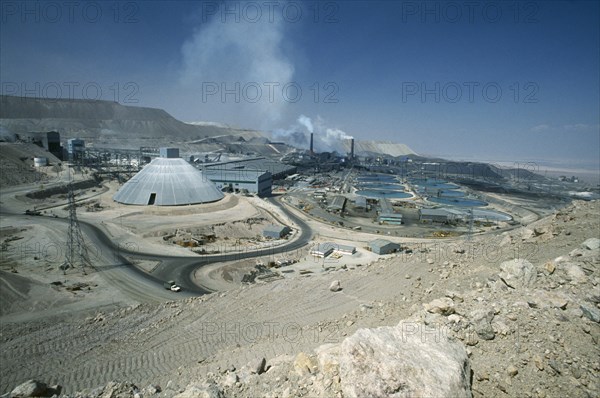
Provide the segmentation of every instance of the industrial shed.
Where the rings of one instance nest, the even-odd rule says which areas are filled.
[[[326,243],[322,243],[315,246],[310,250],[309,254],[314,256],[317,257],[326,257],[330,255],[336,248],[339,245],[329,242]]]
[[[237,190],[246,189],[248,192],[255,193],[260,196],[269,196],[272,191],[272,176],[269,172],[245,170],[241,169],[229,169],[207,168],[202,171],[219,189],[228,188],[228,187]]]
[[[337,212],[341,212],[344,210],[346,202],[346,198],[344,196],[338,195],[334,196],[332,200],[328,206],[327,205],[327,210]]]
[[[275,239],[279,239],[285,236],[290,232],[290,228],[286,226],[270,225],[269,225],[264,228],[263,233],[263,237]]]
[[[380,255],[389,254],[400,250],[400,245],[396,243],[383,239],[376,239],[376,240],[369,242],[369,247],[371,251],[375,253]]]
[[[132,178],[122,186],[113,198],[116,202],[133,205],[149,205],[166,206],[187,205],[214,202],[221,199],[225,196],[210,179],[183,159],[176,157],[160,157],[154,159]],[[178,156],[178,151],[169,150],[160,151],[165,156]]]
[[[365,210],[367,207],[367,201],[366,197],[362,196],[357,196],[355,199],[354,205],[356,209],[358,209]]]
[[[379,200],[380,208],[378,219],[379,224],[389,224],[398,225],[402,224],[402,214],[394,211],[393,207],[387,199],[383,198]]]
[[[440,208],[438,209],[419,209],[419,220],[423,222],[438,222],[443,223],[463,218],[463,213],[457,210]]]
[[[347,254],[351,255],[355,253],[356,252],[356,248],[355,246],[345,245],[338,244],[336,248],[335,247],[335,251],[340,253],[343,254]]]
[[[271,174],[272,178],[275,180],[284,178],[288,175],[296,173],[297,167],[261,157],[247,159],[237,160],[207,164],[203,165],[205,169],[236,170],[267,172]]]
[[[309,254],[319,257],[326,257],[333,252],[345,255],[353,255],[356,251],[356,247],[354,246],[340,244],[333,242],[324,242],[326,243],[319,244],[315,246],[310,250]]]

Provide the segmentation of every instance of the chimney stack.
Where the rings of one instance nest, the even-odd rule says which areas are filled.
[[[351,139],[350,154],[350,159],[354,159],[354,138]]]
[[[313,133],[311,133],[310,136],[310,154],[312,155],[314,154],[313,147]]]

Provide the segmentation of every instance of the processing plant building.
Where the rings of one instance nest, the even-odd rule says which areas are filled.
[[[233,170],[258,171],[271,173],[273,180],[280,179],[292,174],[296,173],[297,169],[295,166],[291,166],[280,162],[260,157],[258,158],[254,158],[207,164],[203,164],[202,166],[204,170],[210,169]]]
[[[202,171],[204,175],[214,183],[218,189],[222,190],[228,188],[238,191],[245,190],[251,193],[254,193],[260,196],[267,196],[271,194],[272,188],[272,177],[269,172],[249,170],[237,169],[206,168]]]
[[[122,186],[113,198],[116,202],[133,205],[149,205],[168,206],[187,205],[214,202],[223,198],[224,194],[217,188],[213,182],[200,171],[183,159],[179,158],[179,151],[175,148],[161,148],[161,157],[155,158],[139,172]]]
[[[273,180],[280,179],[296,172],[296,167],[287,165],[282,163],[264,158],[250,158],[252,159],[233,160],[233,161],[213,163],[200,165],[204,174],[214,182],[219,189],[246,190],[251,193],[254,193],[260,196],[270,196],[272,189]]]

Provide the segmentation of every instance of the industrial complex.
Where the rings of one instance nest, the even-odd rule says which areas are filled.
[[[600,398],[600,1],[304,1],[77,1],[7,0],[0,5],[0,398]]]
[[[3,162],[12,159],[14,168],[0,177],[13,185],[0,193],[3,213],[1,281],[3,285],[0,318],[16,323],[41,322],[43,332],[59,316],[69,323],[74,312],[94,331],[79,340],[84,346],[91,336],[108,336],[97,347],[114,347],[116,341],[112,330],[124,316],[131,333],[114,354],[140,374],[160,357],[137,352],[137,345],[161,325],[168,325],[171,335],[150,342],[150,351],[173,339],[173,357],[165,357],[170,369],[183,369],[180,358],[197,365],[218,363],[226,378],[235,371],[229,361],[238,348],[231,340],[198,344],[197,336],[215,338],[220,323],[228,314],[227,337],[247,327],[239,319],[253,319],[258,308],[266,308],[260,321],[272,326],[292,313],[291,324],[303,326],[308,316],[315,328],[293,344],[301,344],[322,334],[354,327],[365,316],[380,322],[390,314],[381,297],[389,297],[396,309],[419,308],[432,300],[431,309],[453,302],[474,305],[485,291],[513,292],[497,277],[479,277],[497,257],[532,252],[533,244],[559,236],[571,239],[577,230],[562,229],[569,217],[560,212],[574,197],[592,199],[596,191],[571,179],[552,179],[518,169],[505,169],[479,163],[447,161],[406,154],[396,156],[372,151],[378,146],[345,138],[336,146],[348,149],[346,153],[318,151],[313,133],[301,149],[263,137],[255,140],[229,136],[199,138],[193,141],[145,140],[129,145],[113,145],[88,135],[52,131],[21,134],[16,143],[2,143]],[[90,386],[102,372],[68,365],[68,373],[78,375],[74,385]],[[27,366],[6,370],[12,381],[0,383],[3,392],[18,378],[30,377]],[[461,299],[445,285],[452,272],[458,272],[450,286],[469,286],[470,299]],[[211,352],[212,345],[223,347],[223,359],[210,359],[195,352]],[[547,278],[557,267],[544,259],[539,267]],[[256,346],[271,353],[271,337],[264,337]],[[547,216],[561,225],[552,228],[536,224]],[[334,313],[338,323],[323,323],[322,312]],[[148,324],[138,311],[152,311],[155,321]],[[183,308],[195,308],[192,316],[180,317]],[[310,357],[296,356],[295,364],[309,363]],[[16,334],[0,344],[10,345],[20,337]],[[52,361],[46,372],[61,372]],[[117,314],[107,326],[105,313]],[[83,359],[90,347],[80,347]],[[583,272],[571,271],[575,277],[582,279]],[[518,310],[535,308],[528,302]],[[474,272],[465,282],[464,271]],[[485,264],[474,261],[484,255]]]

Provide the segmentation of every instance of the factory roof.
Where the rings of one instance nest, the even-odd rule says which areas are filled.
[[[115,201],[125,204],[171,206],[213,202],[222,199],[224,195],[207,176],[192,166],[183,159],[179,158],[155,158],[131,179],[125,183],[113,197]]]
[[[341,210],[343,209],[346,202],[346,198],[344,196],[338,195],[334,196],[331,202],[327,207],[329,209]]]
[[[373,248],[374,247],[376,247],[380,248],[386,246],[390,244],[397,245],[399,246],[399,244],[383,239],[376,239],[374,240],[369,242],[369,246]]]
[[[383,198],[381,200],[380,198],[379,204],[381,209],[380,213],[383,214],[394,214],[394,210],[393,207],[387,199]]]
[[[335,249],[336,251],[353,253],[356,251],[356,247],[354,246],[338,244],[337,245]]]
[[[271,177],[271,174],[267,171],[248,170],[240,169],[228,169],[210,168],[202,170],[202,171],[206,177],[210,179],[215,181],[219,180],[228,181],[234,180],[242,182],[253,182],[263,176],[267,177]]]
[[[259,157],[259,158],[236,160],[226,162],[212,163],[204,165],[205,169],[222,169],[226,170],[237,169],[260,171],[267,171],[274,175],[282,173],[292,172],[297,168],[280,162]]]
[[[366,207],[367,201],[366,197],[362,196],[356,196],[355,201],[355,205],[359,207]]]
[[[311,253],[321,253],[326,254],[324,253],[329,253],[334,250],[336,250],[339,245],[336,244],[331,242],[325,242],[327,243],[322,243],[314,246],[311,250]]]
[[[282,233],[289,230],[289,227],[285,226],[273,225],[268,225],[264,227],[263,232],[269,232]]]

